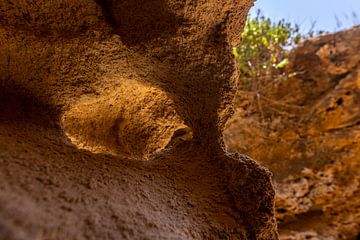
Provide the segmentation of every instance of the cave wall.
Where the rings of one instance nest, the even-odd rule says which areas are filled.
[[[0,3],[0,237],[7,239],[227,239],[278,239],[274,214],[274,192],[269,171],[244,155],[224,153],[222,131],[227,120],[233,112],[231,104],[235,89],[234,65],[230,51],[232,46],[236,45],[252,1],[218,0],[203,1],[151,0],[147,1],[93,0],[72,1],[68,0],[13,1],[7,0]]]

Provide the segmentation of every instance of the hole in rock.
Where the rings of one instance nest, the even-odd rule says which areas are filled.
[[[281,208],[275,210],[279,213],[283,213],[282,214],[287,212],[287,209]]]
[[[102,153],[125,156],[136,159],[143,159],[148,160],[152,153],[171,147],[181,141],[187,141],[192,139],[192,132],[191,128],[185,125],[180,117],[176,112],[174,103],[167,93],[159,89],[143,83],[131,80],[133,81],[123,81],[119,87],[98,97],[90,98],[83,98],[71,107],[68,111],[64,113],[61,120],[64,131],[73,144],[80,148],[96,153]]]
[[[344,101],[343,98],[339,98],[336,102],[337,105],[341,105]]]

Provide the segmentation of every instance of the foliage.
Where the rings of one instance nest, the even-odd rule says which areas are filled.
[[[251,88],[247,90],[255,90],[267,79],[283,74],[284,70],[288,63],[288,57],[287,59],[288,50],[296,45],[303,37],[300,33],[299,25],[289,23],[284,20],[274,22],[267,18],[258,11],[257,17],[252,18],[248,18],[242,37],[242,43],[240,48],[234,48],[232,52],[237,61],[242,81],[241,83],[241,87]]]

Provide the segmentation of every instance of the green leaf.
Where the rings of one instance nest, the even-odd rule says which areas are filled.
[[[283,59],[280,63],[279,62],[276,66],[277,69],[281,69],[285,67],[289,64],[289,62],[288,58]]]
[[[233,47],[232,54],[233,54],[235,58],[239,60],[241,58],[239,52],[238,54],[238,49],[235,47]]]
[[[269,47],[269,43],[266,37],[262,37],[262,44],[267,47],[268,45]]]

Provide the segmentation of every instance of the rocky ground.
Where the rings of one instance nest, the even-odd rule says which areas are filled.
[[[276,192],[276,215],[279,225],[280,239],[298,240],[309,239],[359,239],[360,225],[360,87],[360,27],[355,28],[338,33],[322,36],[306,41],[292,51],[287,72],[296,75],[289,79],[272,79],[267,86],[263,86],[258,92],[250,92],[240,91],[237,98],[237,112],[230,121],[225,132],[226,143],[229,150],[248,154],[272,171]]]

